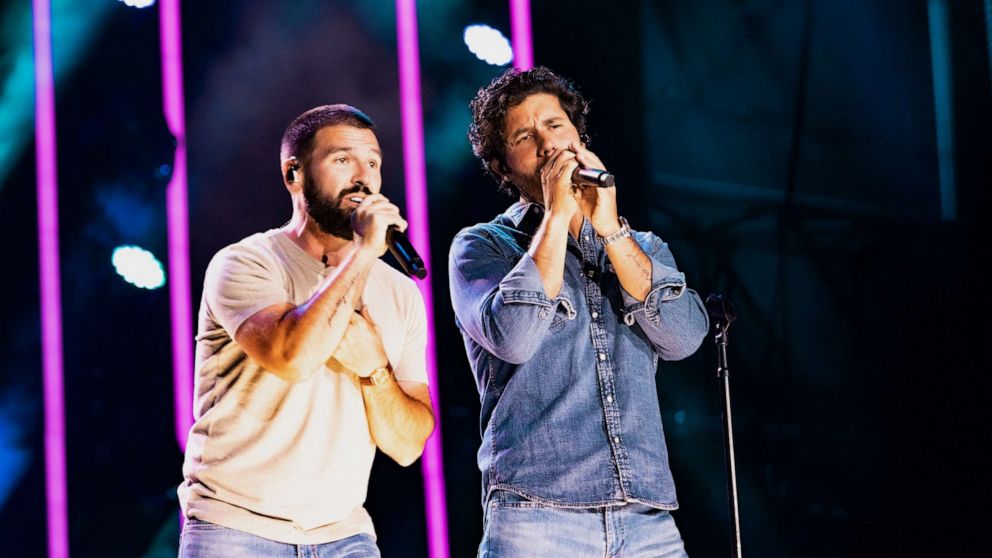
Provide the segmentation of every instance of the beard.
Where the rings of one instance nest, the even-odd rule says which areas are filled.
[[[343,202],[347,196],[356,193],[371,193],[365,185],[357,184],[342,191],[334,198],[324,196],[313,180],[308,177],[304,177],[303,191],[305,200],[307,204],[307,213],[324,233],[348,240],[353,240],[354,234],[351,222],[351,217],[353,210],[342,207]]]

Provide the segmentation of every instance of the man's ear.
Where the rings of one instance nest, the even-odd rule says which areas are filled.
[[[509,173],[499,159],[492,159],[490,162],[490,169],[499,177],[501,181],[509,181]]]
[[[282,162],[281,168],[285,184],[288,188],[292,188],[300,182],[302,171],[298,161],[295,157],[291,157]]]

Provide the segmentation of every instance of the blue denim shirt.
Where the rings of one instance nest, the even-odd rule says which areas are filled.
[[[655,381],[658,359],[679,360],[695,352],[708,331],[708,317],[697,294],[686,287],[684,274],[678,271],[667,244],[649,232],[635,232],[633,236],[652,261],[652,288],[643,304],[623,290],[590,223],[584,220],[578,240],[569,236],[562,291],[552,300],[546,296],[538,270],[527,249],[544,213],[541,205],[518,202],[493,221],[464,229],[453,239],[449,259],[450,290],[453,306],[481,398],[482,443],[478,455],[486,498],[495,489],[511,490],[540,503],[571,507],[597,507],[635,500],[660,509],[676,509],[677,503],[662,425]]]

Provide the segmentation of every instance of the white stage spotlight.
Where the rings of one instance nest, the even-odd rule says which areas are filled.
[[[165,284],[165,275],[163,266],[152,253],[137,246],[120,246],[114,249],[112,256],[112,262],[118,274],[122,276],[127,282],[141,288],[154,289],[161,287]]]
[[[479,24],[466,26],[463,36],[464,40],[470,51],[480,59],[490,64],[501,66],[510,63],[513,59],[513,51],[509,41],[500,31],[487,25]]]

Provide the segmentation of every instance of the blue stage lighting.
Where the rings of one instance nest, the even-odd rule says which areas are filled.
[[[500,31],[487,25],[476,24],[465,27],[463,38],[470,51],[480,59],[490,64],[500,66],[508,64],[513,60],[513,51],[509,41]]]
[[[161,287],[165,284],[165,273],[162,265],[151,252],[135,246],[120,246],[114,249],[112,256],[112,262],[118,274],[122,276],[126,281],[138,287],[149,289],[155,289]]]
[[[139,8],[144,8],[152,6],[155,2],[155,0],[118,0],[124,2],[128,6]]]

